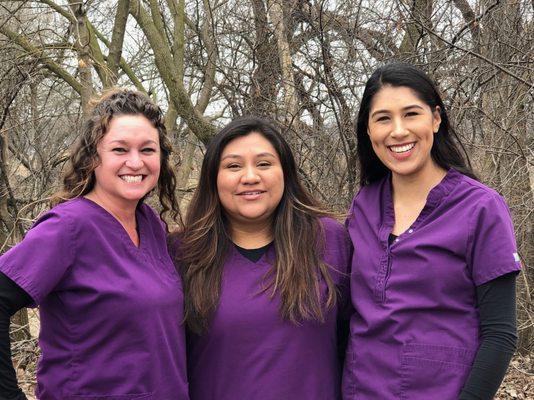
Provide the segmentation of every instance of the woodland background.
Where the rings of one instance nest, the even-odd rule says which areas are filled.
[[[233,117],[252,113],[272,117],[280,123],[297,156],[301,175],[314,194],[336,210],[345,211],[359,184],[354,124],[363,87],[373,68],[396,59],[416,64],[436,79],[481,180],[504,195],[512,212],[523,270],[518,279],[519,353],[500,393],[501,398],[534,398],[532,351],[534,347],[534,146],[534,0],[285,0],[82,0],[0,1],[0,254],[19,241],[38,214],[46,208],[49,196],[58,188],[59,178],[70,147],[80,129],[90,98],[104,89],[117,85],[148,92],[166,111],[166,120],[177,154],[174,160],[179,178],[179,194],[184,210],[194,185],[205,144],[218,129]],[[31,386],[38,350],[27,312],[20,312],[13,321],[13,349],[23,383]]]

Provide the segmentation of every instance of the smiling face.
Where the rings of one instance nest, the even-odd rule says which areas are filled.
[[[383,164],[397,177],[408,177],[412,178],[432,173],[441,169],[431,159],[431,151],[435,132],[438,131],[441,120],[438,107],[433,110],[415,94],[412,89],[405,87],[384,86],[376,94],[371,103],[368,124],[368,133],[374,151]]]
[[[118,207],[123,207],[133,206],[157,185],[160,173],[161,155],[158,131],[147,118],[141,115],[121,115],[112,118],[107,132],[98,144],[97,149],[100,163],[95,170],[95,185],[92,192],[99,198],[111,203]]]
[[[273,146],[265,137],[258,133],[253,132],[247,135],[235,138],[226,145],[222,151],[217,178],[217,189],[219,198],[231,225],[246,224],[253,222],[263,222],[271,218],[282,197],[284,190],[284,178],[279,156]]]

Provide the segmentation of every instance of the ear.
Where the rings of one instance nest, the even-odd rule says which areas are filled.
[[[441,117],[440,113],[441,109],[439,106],[436,106],[432,113],[433,115],[433,132],[436,133],[438,132],[441,122]]]

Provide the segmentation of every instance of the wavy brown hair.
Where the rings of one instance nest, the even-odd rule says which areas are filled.
[[[325,309],[336,305],[337,293],[327,265],[322,260],[324,248],[324,233],[318,217],[331,216],[309,193],[301,183],[290,147],[273,124],[260,118],[246,117],[234,120],[221,130],[208,145],[203,161],[198,185],[188,209],[184,231],[172,234],[170,241],[179,243],[174,259],[182,272],[185,296],[185,322],[193,332],[202,333],[209,325],[209,320],[219,301],[223,265],[232,243],[227,219],[219,198],[217,188],[217,178],[222,151],[228,143],[235,139],[254,132],[262,135],[272,144],[280,159],[284,178],[284,192],[272,218],[272,231],[274,240],[275,256],[272,267],[265,277],[265,284],[261,290],[270,292],[272,297],[277,293],[281,299],[280,312],[283,318],[297,324],[303,320],[323,321]],[[327,284],[326,299],[320,294],[320,278]]]
[[[116,88],[108,91],[98,98],[92,101],[90,114],[84,124],[80,136],[72,148],[64,177],[62,190],[53,197],[52,204],[56,204],[85,195],[93,189],[95,184],[95,177],[94,170],[100,163],[96,147],[107,132],[113,117],[124,115],[141,115],[148,119],[158,132],[161,154],[161,161],[160,174],[157,187],[159,198],[162,208],[160,214],[162,219],[167,212],[174,222],[181,223],[181,217],[177,200],[175,196],[176,184],[176,178],[170,163],[170,156],[172,152],[172,147],[168,138],[162,111],[147,95],[137,91]]]

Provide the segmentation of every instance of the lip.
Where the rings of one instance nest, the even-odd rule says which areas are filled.
[[[407,143],[402,143],[391,145],[387,145],[388,152],[391,156],[397,160],[404,160],[410,157],[416,147],[416,142],[405,142]],[[403,147],[407,147],[409,146],[413,146],[401,152],[396,152],[392,150],[392,146],[398,149]]]
[[[244,199],[250,201],[259,199],[266,191],[262,190],[246,190],[248,191],[244,191],[236,193],[237,196],[239,196]]]
[[[145,179],[148,176],[145,174],[120,174],[119,177],[123,182],[131,184],[135,184],[142,183]],[[128,180],[127,179],[131,179],[130,177],[138,177],[141,176],[141,180],[140,181],[136,181]],[[129,178],[125,179],[127,177]]]

